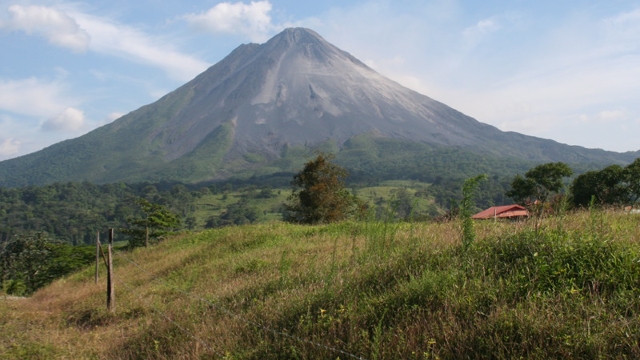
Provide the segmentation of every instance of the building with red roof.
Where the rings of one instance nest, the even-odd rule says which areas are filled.
[[[525,218],[529,217],[529,212],[525,207],[515,204],[511,205],[508,205],[491,207],[472,216],[472,219],[518,219]]]

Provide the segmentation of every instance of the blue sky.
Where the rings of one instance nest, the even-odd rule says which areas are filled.
[[[244,43],[262,43],[288,26],[310,27],[333,44],[349,52],[385,76],[503,130],[514,131],[574,145],[617,151],[640,150],[640,1],[528,1],[422,0],[316,1],[272,0],[239,2],[151,0],[97,0],[88,2],[0,0],[0,161],[26,154],[63,140],[76,137],[151,102],[182,85]]]

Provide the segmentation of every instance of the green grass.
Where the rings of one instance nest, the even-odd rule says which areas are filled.
[[[198,199],[195,204],[197,209],[193,215],[196,219],[198,225],[197,229],[202,230],[207,219],[212,216],[220,216],[226,210],[228,206],[237,203],[246,195],[246,191],[232,191],[216,194],[206,195]],[[261,223],[279,220],[283,217],[279,211],[281,206],[287,199],[290,193],[290,189],[273,189],[273,197],[269,198],[249,198],[246,206],[256,207],[259,211],[263,215],[259,221]]]
[[[0,358],[32,353],[35,358],[117,358],[195,359],[210,358],[251,359],[346,359],[351,354],[368,359],[461,359],[636,358],[640,357],[640,217],[632,215],[595,211],[546,218],[538,234],[528,223],[477,222],[476,241],[465,250],[460,243],[460,222],[438,224],[408,223],[351,222],[322,226],[303,226],[275,223],[218,229],[176,237],[154,247],[121,254],[116,257],[117,313],[109,315],[104,308],[104,276],[100,285],[94,285],[90,268],[53,284],[24,301],[0,301]]]
[[[257,221],[261,223],[282,220],[281,205],[286,202],[291,192],[291,188],[280,188],[272,189],[273,197],[263,198],[247,196],[250,191],[245,188],[233,191],[226,191],[216,194],[204,195],[195,201],[195,212],[190,215],[195,217],[197,225],[195,230],[203,230],[206,220],[212,216],[220,216],[229,206],[247,198],[247,206],[256,207],[263,216]],[[443,211],[434,204],[432,199],[423,194],[430,185],[422,182],[397,180],[395,181],[384,181],[379,186],[359,187],[350,190],[373,208],[378,207],[381,214],[393,210],[393,201],[397,199],[397,191],[405,189],[411,197],[411,203],[414,208],[414,219],[426,214],[432,215]],[[253,192],[259,192],[261,189],[254,189]]]

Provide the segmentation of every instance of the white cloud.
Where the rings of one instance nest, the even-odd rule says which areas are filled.
[[[89,44],[90,40],[89,34],[83,29],[78,24],[74,19],[64,12],[53,8],[41,6],[29,6],[13,5],[8,8],[11,17],[9,20],[0,24],[0,26],[13,30],[23,31],[29,34],[36,34],[45,38],[52,44],[70,49],[76,52],[82,52],[86,50]]]
[[[100,121],[95,124],[97,128],[98,127],[109,124],[116,120],[125,115],[124,113],[118,112],[113,112],[109,114],[108,113],[107,117]]]
[[[606,122],[613,122],[627,118],[627,114],[625,111],[619,110],[607,110],[599,112],[597,117],[599,121]]]
[[[107,123],[114,121],[119,118],[125,115],[124,113],[118,112],[111,112],[107,117],[106,122],[109,122]]]
[[[578,117],[580,121],[584,124],[593,124],[616,125],[626,124],[631,118],[630,114],[626,111],[622,110],[602,110],[604,111],[595,112],[591,114],[582,114]]]
[[[0,23],[0,27],[45,37],[52,44],[70,49],[77,52],[89,50],[108,55],[116,56],[140,63],[148,64],[166,71],[172,78],[182,81],[190,80],[211,65],[195,57],[179,52],[169,45],[167,40],[149,35],[133,27],[116,22],[104,17],[93,16],[70,8],[63,11],[54,7],[13,5],[9,7],[10,19]]]
[[[267,39],[268,34],[274,27],[271,22],[271,18],[269,14],[272,8],[272,4],[268,1],[253,1],[248,4],[240,2],[233,3],[229,2],[223,2],[216,5],[205,12],[185,15],[183,18],[193,26],[197,28],[215,33],[240,34],[248,37],[251,41],[262,42]]]
[[[177,51],[164,39],[151,36],[133,27],[114,22],[108,19],[78,12],[70,12],[73,16],[90,35],[92,40],[89,46],[89,50],[108,55],[113,55],[133,61],[154,66],[163,70],[174,79],[182,81],[190,80],[198,74],[205,70],[210,64],[194,57]]]
[[[35,78],[28,78],[28,79],[4,81],[0,80],[0,110],[2,110],[22,115],[37,116],[48,116],[61,110],[65,106],[61,104],[70,104],[75,103],[75,100],[67,98],[63,95],[65,91],[64,87],[58,82],[48,82]]]
[[[85,117],[83,111],[72,107],[69,107],[56,116],[52,117],[45,121],[42,125],[42,129],[46,131],[56,131],[75,132],[83,129],[85,122]]]
[[[0,138],[0,159],[14,155],[18,153],[20,148],[21,142],[13,138]]]
[[[466,28],[463,32],[464,37],[469,41],[475,42],[479,40],[483,36],[494,32],[500,29],[501,26],[494,17],[477,22],[474,26]]]
[[[540,136],[546,135],[553,130],[556,125],[567,120],[560,116],[549,114],[537,114],[529,116],[524,116],[516,119],[512,119],[503,122],[498,126],[504,131],[512,131],[531,135]]]
[[[604,19],[604,23],[614,27],[619,26],[623,28],[629,28],[627,27],[636,28],[640,23],[640,8],[628,12],[624,12],[610,18]]]

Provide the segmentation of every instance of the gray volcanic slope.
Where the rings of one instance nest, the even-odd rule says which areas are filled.
[[[286,30],[263,45],[242,45],[222,61],[179,90],[195,93],[189,104],[163,130],[174,134],[173,141],[165,147],[168,160],[180,157],[192,150],[215,128],[229,120],[235,127],[235,146],[243,150],[272,149],[276,155],[282,145],[313,144],[333,138],[339,145],[354,135],[370,132],[383,136],[439,144],[469,146],[480,140],[478,133],[497,130],[467,117],[440,103],[401,86],[377,73],[349,54],[328,43],[313,31],[299,28]]]
[[[74,180],[88,180],[97,182],[154,180],[165,179],[196,181],[225,178],[246,169],[263,167],[281,157],[284,150],[299,146],[311,146],[331,141],[339,147],[352,137],[363,134],[372,138],[389,138],[437,146],[451,146],[495,156],[505,156],[540,162],[557,161],[606,164],[631,162],[640,152],[618,153],[587,149],[514,133],[507,133],[480,122],[428,97],[408,89],[380,75],[349,54],[330,44],[313,31],[301,28],[286,29],[264,44],[241,45],[225,58],[191,81],[160,99],[84,136],[59,143],[35,153],[0,163],[0,187]]]

